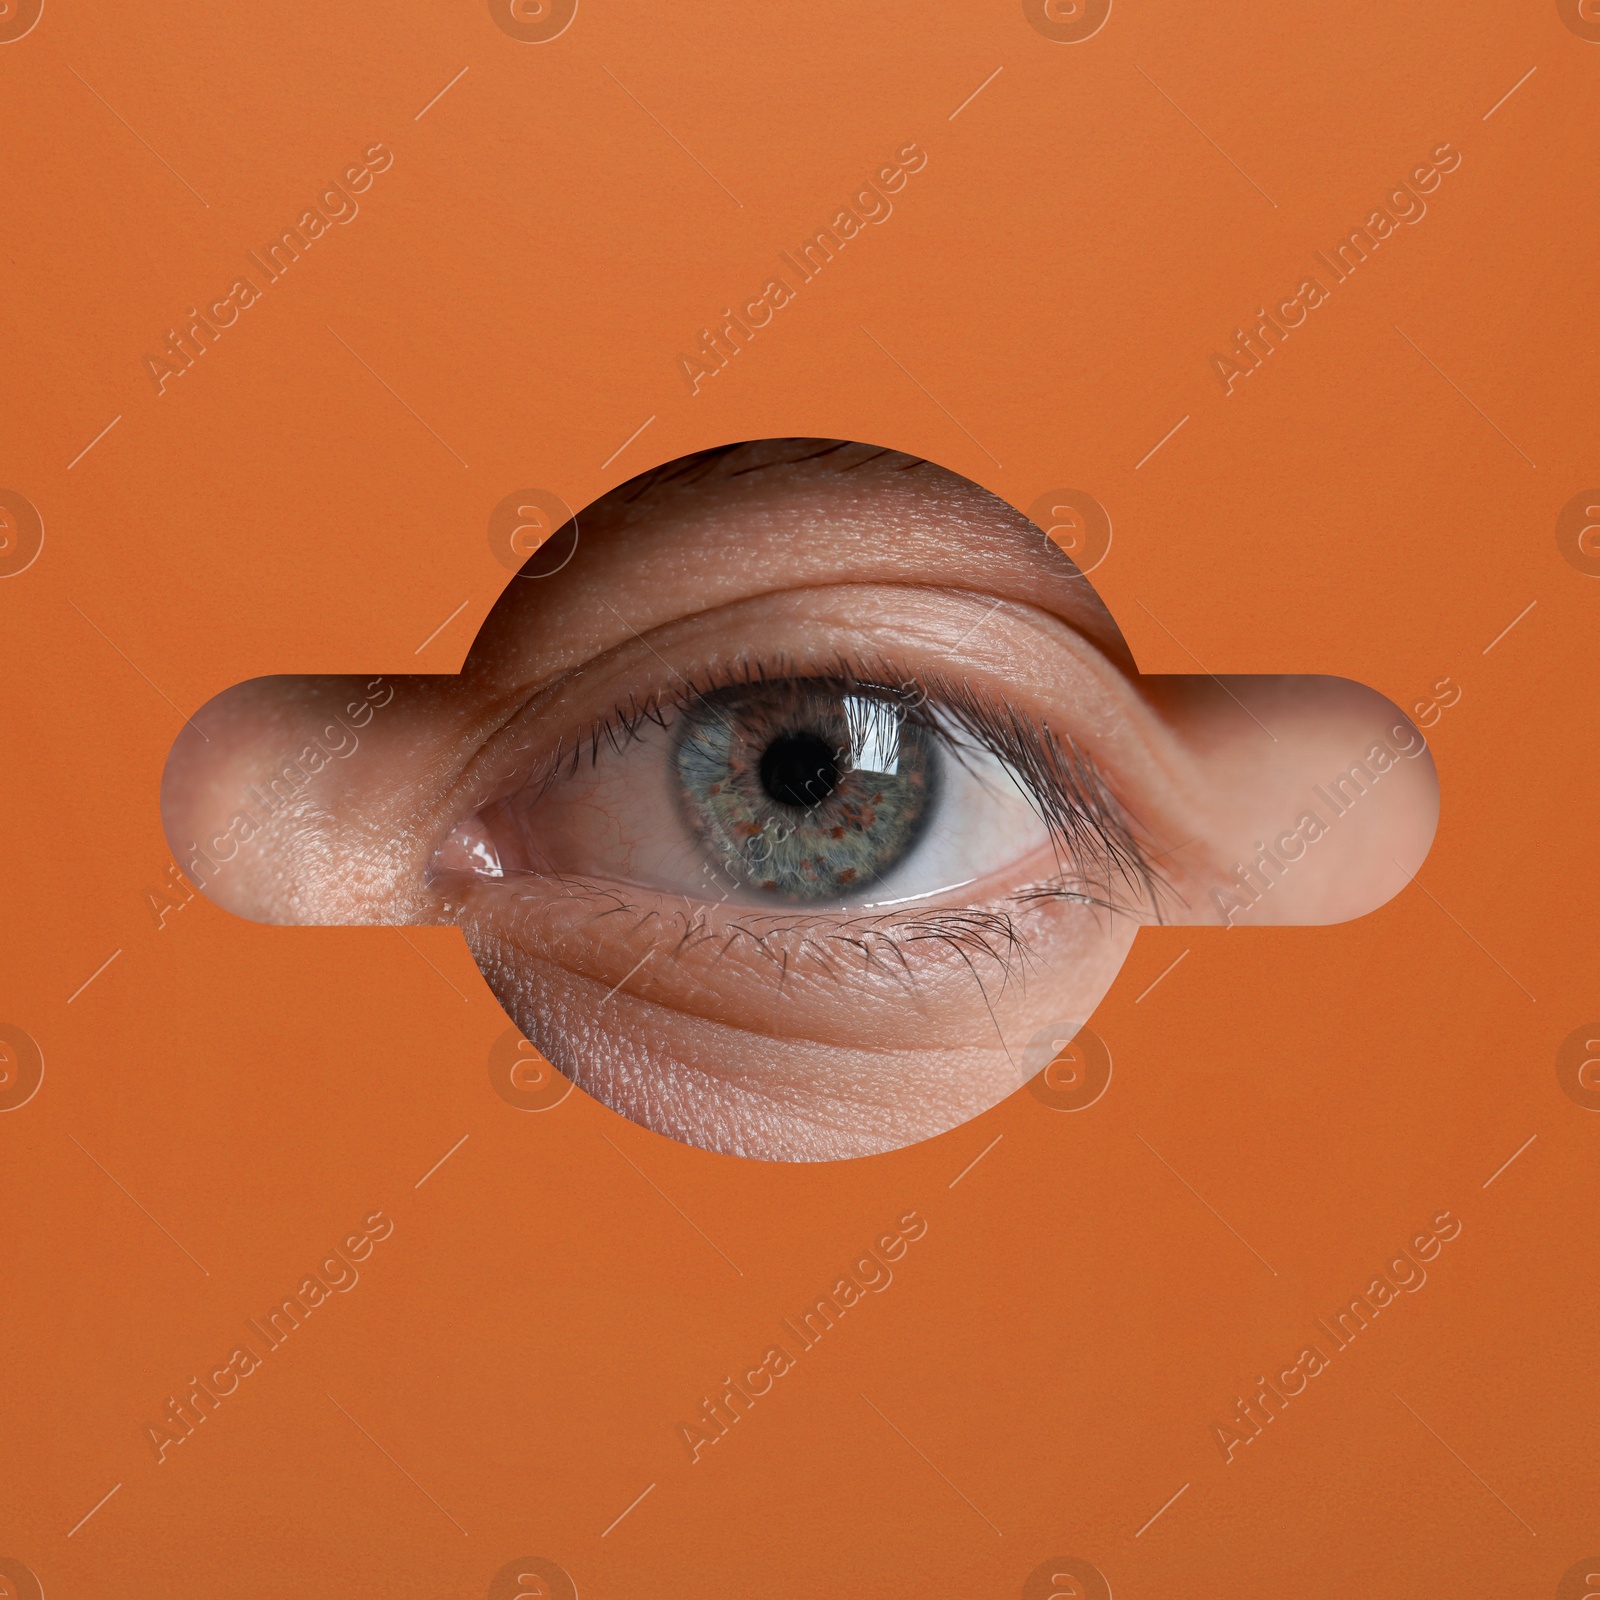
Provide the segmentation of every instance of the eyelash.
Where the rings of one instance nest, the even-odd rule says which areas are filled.
[[[703,672],[641,700],[633,696],[593,722],[569,744],[564,740],[535,776],[533,804],[562,776],[598,761],[605,750],[620,755],[648,724],[666,730],[673,715],[716,691],[801,679],[840,693],[868,693],[901,701],[906,715],[931,732],[954,759],[962,759],[963,744],[981,746],[1005,766],[1048,829],[1057,857],[1057,876],[1019,891],[1013,898],[1025,905],[1053,900],[1094,906],[1110,914],[1150,915],[1159,922],[1172,887],[1158,870],[1134,818],[1113,792],[1090,755],[1068,736],[1063,737],[961,679],[907,673],[883,657],[857,663],[838,656],[825,671],[796,669],[787,659],[741,656]],[[892,938],[884,926],[891,923],[908,942],[931,937],[948,944],[979,947],[999,960],[1024,949],[1005,913],[949,910],[931,913],[869,916],[834,924],[833,937],[858,944],[866,933]],[[766,918],[789,932],[803,918]],[[734,925],[734,932],[762,941],[747,921]]]

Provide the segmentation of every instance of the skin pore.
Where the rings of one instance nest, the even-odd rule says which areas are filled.
[[[1341,678],[1139,676],[1116,624],[1084,578],[1032,523],[987,491],[933,464],[865,446],[791,438],[700,453],[621,486],[560,530],[504,592],[458,676],[258,678],[215,697],[176,740],[162,786],[163,819],[180,864],[213,900],[242,916],[277,923],[456,923],[507,1013],[556,1066],[621,1114],[693,1145],[764,1159],[824,1160],[890,1150],[953,1127],[995,1104],[1042,1067],[1036,1043],[1087,1022],[1143,922],[1258,925],[1341,921],[1371,910],[1402,888],[1428,851],[1437,815],[1437,778],[1420,734],[1383,696]],[[779,873],[793,830],[810,828],[827,863],[896,834],[917,843],[861,889],[807,901]],[[817,779],[830,810],[763,795],[754,758],[829,717],[855,730]],[[727,738],[750,746],[743,779],[726,762]],[[711,848],[726,815],[743,856]],[[686,730],[698,732],[699,765],[682,757]]]

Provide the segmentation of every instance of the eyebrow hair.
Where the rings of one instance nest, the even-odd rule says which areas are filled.
[[[668,484],[692,485],[718,474],[728,479],[781,466],[794,466],[832,456],[841,451],[862,450],[869,452],[859,459],[839,466],[840,471],[854,471],[886,456],[899,454],[891,448],[861,445],[853,441],[804,438],[782,440],[748,440],[694,452],[643,472],[611,492],[625,503],[631,503]],[[797,453],[788,453],[744,466],[729,466],[733,458],[756,445],[783,444],[794,446]],[[928,464],[925,458],[908,457],[899,470],[907,470]]]

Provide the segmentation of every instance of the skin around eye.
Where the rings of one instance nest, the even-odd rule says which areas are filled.
[[[1029,1047],[1087,1022],[1143,922],[1261,925],[1359,916],[1401,888],[1432,840],[1438,788],[1422,737],[1378,694],[1338,679],[1142,679],[1092,588],[1026,519],[982,489],[936,467],[865,447],[789,439],[707,453],[645,475],[581,514],[572,555],[551,576],[514,578],[457,678],[259,680],[217,697],[176,743],[163,786],[164,818],[181,866],[207,894],[242,914],[275,921],[456,923],[510,1016],[556,1065],[609,1106],[661,1132],[711,1149],[775,1159],[824,1159],[880,1152],[945,1130],[994,1104],[1040,1068]]]

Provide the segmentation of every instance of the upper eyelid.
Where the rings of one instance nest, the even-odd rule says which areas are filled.
[[[1124,672],[1135,671],[1127,643],[1098,593],[1036,525],[986,491],[975,501],[959,493],[898,495],[883,503],[870,501],[815,502],[813,495],[759,495],[754,506],[717,501],[703,508],[670,504],[613,522],[591,515],[585,528],[582,562],[551,584],[512,583],[491,614],[498,651],[532,678],[546,661],[575,667],[641,634],[647,636],[688,616],[790,592],[807,594],[858,587],[941,590],[985,605],[997,599],[1050,612]],[[902,485],[918,475],[893,472]]]
[[[534,769],[552,756],[558,741],[569,752],[611,705],[643,677],[657,680],[640,701],[688,679],[672,662],[726,660],[716,628],[755,630],[803,620],[798,637],[819,642],[794,646],[795,665],[804,675],[816,676],[825,660],[848,656],[882,656],[877,636],[892,625],[904,667],[894,666],[895,679],[930,675],[932,668],[910,670],[913,660],[933,660],[948,647],[951,628],[958,638],[970,625],[926,604],[938,600],[977,621],[994,614],[1003,620],[974,635],[974,643],[962,651],[962,673],[1005,685],[1013,700],[1038,703],[1066,696],[1083,713],[1073,721],[1074,735],[1088,751],[1113,755],[1109,771],[1120,788],[1132,784],[1148,817],[1169,814],[1193,792],[1195,761],[1176,741],[1158,730],[1162,720],[1144,700],[1123,668],[1070,620],[1031,604],[967,590],[908,584],[846,585],[816,590],[780,590],[679,616],[612,642],[542,682],[507,685],[496,697],[504,712],[437,802],[440,839],[458,820],[521,789]],[[1017,642],[1008,660],[1004,629],[1009,628]],[[923,601],[908,618],[897,603]],[[821,621],[810,611],[814,602],[825,609]]]

